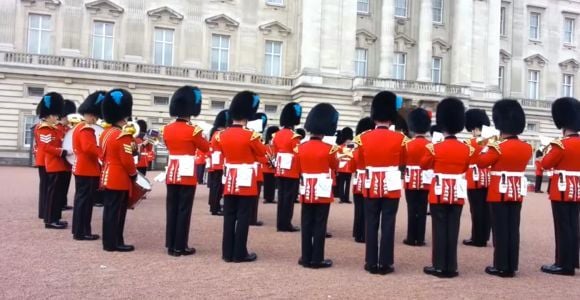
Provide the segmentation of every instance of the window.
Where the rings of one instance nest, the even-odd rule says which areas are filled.
[[[156,105],[168,105],[169,103],[169,97],[165,96],[154,96],[153,99],[153,104]]]
[[[539,97],[539,90],[540,76],[540,72],[535,70],[531,70],[529,71],[528,82],[528,97],[531,99],[538,99]]]
[[[499,68],[498,81],[498,86],[499,90],[503,92],[504,88],[504,73],[505,71],[504,66],[500,66]]]
[[[573,97],[574,92],[573,88],[574,82],[574,76],[570,74],[565,74],[563,75],[562,88],[562,96],[565,97]]]
[[[500,34],[501,36],[505,36],[506,34],[506,7],[501,7],[500,14]]]
[[[369,0],[357,0],[357,11],[358,13],[367,14],[369,13]]]
[[[158,65],[165,65],[169,66],[173,64],[173,54],[174,34],[174,30],[172,29],[155,28],[154,59],[154,63]]]
[[[406,54],[404,53],[395,53],[393,64],[394,69],[393,72],[394,78],[400,80],[405,80],[406,64]]]
[[[265,60],[264,71],[266,75],[273,76],[281,76],[282,72],[282,42],[276,41],[266,41],[265,48]]]
[[[23,146],[28,147],[30,147],[32,143],[33,137],[33,132],[32,127],[36,124],[38,120],[36,116],[30,115],[29,115],[24,116],[24,117]]]
[[[273,104],[265,104],[264,109],[265,113],[270,113],[272,114],[277,113],[278,107],[277,105]]]
[[[395,0],[395,14],[394,12],[395,17],[407,17],[407,0]]]
[[[432,60],[432,82],[435,83],[441,83],[441,79],[442,59],[438,57],[433,57]]]
[[[529,24],[529,38],[532,40],[539,40],[540,38],[540,14],[538,13],[530,13]]]
[[[48,15],[42,15],[32,14],[29,15],[28,34],[28,44],[27,48],[29,53],[38,54],[50,54],[51,34],[51,17]]]
[[[94,22],[92,38],[92,57],[96,59],[111,60],[113,59],[113,34],[114,24],[105,22]]]
[[[527,123],[526,127],[526,131],[531,132],[538,132],[538,123],[534,123],[528,122],[530,123]]]
[[[575,20],[571,18],[565,18],[564,25],[564,43],[568,44],[572,44],[574,40],[574,32]]]
[[[211,102],[211,106],[210,106],[212,110],[221,110],[225,109],[226,105],[226,102],[221,100],[212,100]]]
[[[35,97],[42,97],[44,94],[44,88],[42,87],[36,87],[31,86],[27,87],[27,92],[28,96]]]
[[[443,23],[443,0],[432,0],[432,4],[433,22],[436,23]]]
[[[229,65],[229,57],[230,37],[225,35],[221,35],[214,34],[212,37],[211,62],[211,69],[219,71],[228,71]]]
[[[271,5],[282,6],[284,5],[284,1],[282,0],[266,0],[266,4]]]
[[[367,72],[368,55],[368,50],[366,49],[360,48],[356,48],[355,55],[355,72],[356,76],[362,77],[366,77],[368,73]]]

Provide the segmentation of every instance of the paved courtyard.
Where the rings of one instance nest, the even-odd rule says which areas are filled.
[[[364,244],[355,244],[351,237],[353,205],[332,204],[328,229],[335,235],[326,243],[326,257],[334,260],[334,268],[319,270],[305,269],[297,265],[300,249],[298,233],[277,233],[275,227],[276,205],[260,203],[259,215],[265,226],[251,228],[248,245],[259,257],[256,263],[230,264],[221,261],[221,243],[222,219],[208,214],[207,189],[204,185],[198,188],[194,205],[189,245],[198,249],[194,256],[174,258],[167,255],[164,246],[165,220],[165,185],[156,182],[153,191],[138,209],[128,212],[125,234],[125,241],[136,246],[134,253],[103,252],[101,241],[73,241],[70,230],[46,230],[37,216],[37,170],[32,168],[0,167],[0,299],[47,298],[72,299],[123,298],[157,299],[174,298],[216,299],[250,299],[265,298],[288,299],[304,298],[311,299],[421,298],[444,299],[466,298],[471,299],[494,298],[529,299],[578,299],[580,295],[580,277],[562,277],[546,275],[539,271],[540,265],[552,262],[554,249],[551,210],[545,194],[532,194],[527,198],[522,211],[520,269],[517,278],[502,279],[485,275],[484,268],[491,262],[493,249],[459,246],[459,277],[452,279],[438,279],[422,273],[422,267],[430,264],[431,249],[430,222],[428,221],[427,247],[413,248],[403,244],[406,225],[406,207],[402,199],[398,214],[395,251],[395,273],[386,276],[370,275],[363,270],[364,258]],[[469,208],[467,204],[463,210],[460,239],[467,238],[470,229]],[[102,208],[94,208],[93,233],[101,234]],[[300,209],[297,205],[294,223],[298,226]],[[64,219],[71,223],[72,212],[64,212]],[[69,196],[69,204],[73,203],[74,181]],[[150,173],[148,177],[153,178],[157,173]]]

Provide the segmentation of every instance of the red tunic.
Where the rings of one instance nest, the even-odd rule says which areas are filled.
[[[74,127],[72,137],[73,149],[76,159],[73,169],[73,174],[79,176],[101,177],[101,167],[99,163],[99,157],[101,156],[100,149],[97,145],[97,142],[94,129],[89,125],[83,122],[81,122]]]
[[[149,143],[145,144],[143,139],[139,137],[138,136],[135,140],[139,151],[138,161],[136,166],[139,168],[147,168],[150,161],[150,153],[153,152],[153,145]]]
[[[542,166],[546,169],[554,168],[554,174],[550,179],[551,181],[549,195],[551,201],[580,201],[580,138],[577,133],[552,142],[550,148],[545,156],[542,160]]]
[[[538,176],[543,176],[543,170],[542,163],[542,159],[538,158],[536,158],[535,163],[535,175]]]
[[[125,133],[118,127],[113,126],[104,130],[99,139],[102,146],[102,151],[103,171],[101,177],[101,186],[110,190],[122,190],[131,192],[132,188],[132,182],[131,177],[136,175],[137,172],[133,157],[133,152],[136,148],[133,136],[129,133]]]
[[[195,160],[195,164],[198,165],[205,165],[206,163],[206,153],[198,148],[196,151],[195,156],[196,156]]]
[[[430,142],[423,136],[417,136],[409,141],[406,145],[406,161],[405,163],[406,167],[404,177],[405,185],[405,189],[412,190],[429,190],[430,184],[424,182],[423,177],[423,172],[420,167],[421,161],[425,155],[427,151],[426,145]]]
[[[47,173],[62,172],[70,170],[68,164],[63,157],[61,157],[63,149],[62,148],[63,136],[62,131],[53,125],[43,122],[37,129],[39,139],[38,150],[44,153],[44,164]]]
[[[58,129],[60,136],[61,140],[64,140],[64,138],[67,133],[71,128],[67,125],[64,125],[60,123],[59,123],[55,125]],[[65,160],[64,159],[66,170],[66,171],[70,171],[72,170],[72,166]]]
[[[361,151],[357,148],[353,153],[353,162],[356,168],[355,175],[353,179],[353,194],[357,194],[361,195],[363,194],[365,178],[365,166]]]
[[[266,158],[265,162],[262,163],[262,169],[263,173],[274,174],[276,171],[276,169],[271,165],[270,160],[274,158],[273,150],[271,145],[266,145]]]
[[[471,158],[469,164],[469,168],[466,173],[467,185],[468,189],[473,189],[488,188],[490,181],[490,172],[489,168],[478,168],[477,163],[483,146],[478,143],[476,138],[472,138],[465,142],[473,148],[475,149],[474,154]]]
[[[34,135],[34,146],[33,150],[35,154],[35,166],[40,167],[44,167],[45,165],[45,158],[44,151],[41,151],[39,146],[40,144],[40,136],[38,128],[42,125],[39,123],[34,125],[33,130],[32,128]]]
[[[217,150],[217,142],[216,138],[221,130],[217,131],[216,130],[210,140],[210,149],[209,153],[210,159],[210,167],[208,171],[209,172],[211,172],[217,170],[223,170],[223,165],[224,163],[223,156],[220,150]]]
[[[256,163],[265,156],[266,148],[261,141],[261,134],[245,128],[240,125],[233,125],[218,134],[216,138],[216,150],[223,154],[225,163],[224,168],[224,173],[226,181],[224,185],[224,195],[254,196],[258,195],[257,181],[258,177],[258,171],[256,167]]]
[[[337,173],[342,173],[351,174],[356,171],[356,167],[354,162],[353,159],[348,160],[340,161],[339,162]],[[339,146],[339,150],[338,150],[340,153],[344,153],[346,148],[347,150],[346,144],[341,144],[343,145]]]
[[[189,186],[197,184],[194,167],[196,150],[199,149],[204,152],[209,150],[209,143],[204,138],[202,132],[202,128],[192,124],[184,120],[177,119],[177,120],[165,126],[163,133],[163,139],[169,153],[167,173],[166,176],[166,184],[189,185]]]
[[[331,174],[338,166],[338,162],[336,155],[339,148],[323,142],[319,139],[313,139],[298,146],[296,153],[297,162],[300,170],[301,177],[301,185],[300,202],[308,204],[328,204],[334,202],[334,197],[332,193],[332,184],[333,182]],[[324,194],[321,197],[320,193]]]
[[[463,205],[467,196],[467,184],[463,176],[467,170],[470,159],[474,152],[473,148],[459,141],[453,136],[452,136],[437,144],[427,144],[425,155],[421,161],[421,169],[433,169],[434,175],[430,188],[429,195],[429,204],[435,204]]]
[[[365,188],[363,191],[365,197],[372,199],[385,198],[396,199],[400,198],[402,186],[401,176],[399,168],[404,163],[405,151],[405,146],[408,140],[406,136],[400,132],[392,131],[385,127],[380,126],[375,129],[364,132],[356,137],[354,141],[358,146],[365,164],[366,171],[369,177],[365,180]]]
[[[510,137],[498,143],[493,143],[488,145],[488,152],[479,154],[478,165],[481,168],[491,167],[491,178],[487,200],[489,202],[501,202],[506,201],[517,202],[521,202],[527,192],[527,185],[524,174],[527,165],[532,155],[533,149],[528,143],[520,140],[516,137]]]
[[[301,136],[296,133],[292,130],[288,128],[284,128],[274,134],[272,140],[272,144],[274,152],[276,156],[276,176],[280,177],[298,179],[299,177],[299,170],[298,165],[295,161],[294,156],[294,150],[296,146],[300,143]],[[284,160],[291,160],[290,169],[284,169],[281,162]]]

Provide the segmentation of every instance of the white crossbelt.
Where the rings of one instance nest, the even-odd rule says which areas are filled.
[[[171,160],[178,160],[196,158],[196,156],[190,155],[169,155],[168,159]]]
[[[399,167],[393,166],[389,166],[391,167],[366,167],[367,170],[372,173],[377,173],[388,172],[399,171]]]
[[[423,169],[419,166],[415,165],[407,165],[406,168],[410,170],[421,170]]]
[[[363,169],[357,169],[356,172],[357,175],[360,175],[365,173],[365,170]]]
[[[493,171],[489,173],[493,176],[504,176],[504,175],[508,177],[521,177],[525,176],[525,173],[523,172],[516,172],[498,171]]]
[[[465,174],[450,174],[438,173],[434,173],[433,177],[438,177],[441,179],[445,179],[460,180],[465,178]]]
[[[302,173],[302,177],[305,179],[329,179],[330,177],[331,176],[327,173]]]
[[[552,172],[556,175],[557,175],[561,174],[565,176],[576,177],[580,177],[580,171],[573,171],[559,170],[555,170]]]
[[[231,169],[251,169],[249,168],[256,170],[256,165],[252,163],[253,164],[232,164],[226,163],[225,166],[226,168]]]

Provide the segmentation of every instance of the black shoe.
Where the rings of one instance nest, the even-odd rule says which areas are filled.
[[[211,215],[216,216],[223,216],[223,212],[221,211],[217,211],[219,212],[211,212]]]
[[[373,265],[365,264],[364,266],[364,270],[365,270],[370,273],[373,274],[378,274],[378,269],[377,265]]]
[[[475,240],[469,239],[465,239],[467,240],[463,240],[463,244],[467,246],[480,247],[486,247],[487,245],[487,243],[480,243],[473,241]]]
[[[418,247],[424,246],[426,245],[425,241],[416,241],[415,244],[415,246],[420,246]]]
[[[67,205],[63,207],[62,210],[64,211],[68,210],[72,210],[74,208],[71,206]]]
[[[182,256],[181,255],[180,251],[177,251],[173,249],[168,249],[168,255],[176,257]]]
[[[257,260],[257,255],[254,253],[249,253],[247,256],[241,259],[234,259],[233,261],[237,263],[248,262],[252,262],[256,260]]]
[[[300,265],[306,268],[310,268],[311,266],[309,262],[305,263],[304,262],[302,258],[299,258],[298,263]]]
[[[228,263],[234,262],[233,261],[233,259],[229,258],[222,257],[222,261],[223,260]]]
[[[50,229],[66,229],[68,224],[60,222],[49,223],[45,223],[45,228]]]
[[[423,268],[424,273],[430,275],[440,278],[451,278],[455,277],[459,275],[458,272],[454,271],[445,271],[434,268],[436,267],[429,266]]]
[[[81,237],[74,236],[73,239],[81,241],[84,240],[92,241],[93,240],[97,240],[101,237],[99,235],[93,234],[88,234],[90,235],[79,236]]]
[[[365,243],[365,239],[363,238],[355,238],[355,242],[358,243]]]
[[[426,266],[428,267],[424,267],[423,272],[426,274],[431,275],[435,275],[437,273],[442,273],[442,271],[435,268],[431,266]]]
[[[326,259],[320,262],[312,262],[310,263],[310,267],[314,269],[328,268],[332,267],[333,263],[332,260],[328,259]]]
[[[260,227],[258,226],[263,226],[263,222],[262,221],[258,221],[249,225],[252,226],[256,226]]]
[[[194,248],[189,248],[189,247],[182,250],[168,249],[168,254],[171,256],[175,256],[175,257],[192,255],[196,253],[196,249]]]
[[[496,276],[504,278],[511,278],[515,276],[515,272],[503,271],[499,270],[496,268],[492,266],[489,266],[485,268],[485,272],[490,275]]]
[[[453,278],[458,276],[460,274],[456,271],[443,271],[443,273],[441,277],[442,278]]]
[[[408,239],[404,239],[403,242],[406,245],[411,246],[415,246],[417,245],[415,241],[412,241]]]
[[[331,238],[334,236],[330,233],[328,231],[325,235],[325,238]]]
[[[296,226],[292,226],[288,228],[279,229],[276,231],[281,232],[295,232],[300,231],[300,228]]]
[[[116,247],[116,251],[121,252],[131,252],[135,250],[134,246],[130,245],[119,245]]]
[[[392,266],[388,266],[378,265],[377,269],[377,274],[384,275],[386,275],[390,273],[394,272],[394,268]]]
[[[102,207],[105,205],[102,203],[94,203],[94,207]]]
[[[541,271],[545,273],[556,275],[573,276],[575,275],[575,270],[573,269],[568,270],[556,265],[545,265],[541,267]]]

